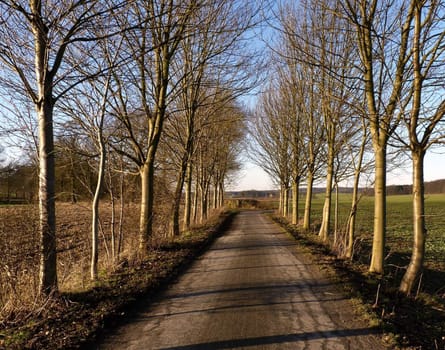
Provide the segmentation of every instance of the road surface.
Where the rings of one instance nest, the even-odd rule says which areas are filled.
[[[162,296],[134,319],[109,335],[96,349],[166,349],[170,350],[213,349],[384,349],[375,331],[355,317],[352,305],[341,293],[341,289],[323,276],[317,267],[305,259],[299,257],[294,241],[267,217],[258,212],[242,212],[235,219],[228,232],[217,240]]]

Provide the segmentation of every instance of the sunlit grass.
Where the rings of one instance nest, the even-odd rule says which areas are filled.
[[[387,243],[388,254],[401,254],[409,256],[411,252],[413,242],[412,199],[412,195],[393,195],[387,197]],[[426,225],[428,232],[426,246],[426,252],[425,263],[427,267],[437,269],[445,270],[445,241],[444,237],[445,219],[445,194],[427,194],[425,197],[425,206]],[[371,244],[373,232],[374,208],[374,196],[362,196],[359,202],[356,227],[356,234],[369,244]],[[338,226],[339,230],[343,230],[346,226],[351,205],[351,194],[340,194],[338,202]],[[315,194],[313,200],[311,213],[313,222],[321,222],[321,216],[324,199],[324,194]],[[299,213],[300,219],[303,215],[304,207],[304,196],[302,196],[299,202]],[[332,221],[330,225],[334,226],[335,195],[333,195],[331,217]]]

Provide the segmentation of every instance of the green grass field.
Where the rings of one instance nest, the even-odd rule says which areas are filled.
[[[412,245],[412,200],[410,195],[402,195],[398,196],[388,196],[387,201],[387,243],[390,249],[402,253],[410,253]],[[445,195],[428,195],[426,198],[426,222],[428,233],[426,262],[434,264],[439,263],[444,263],[445,249],[444,231],[445,223]],[[359,207],[357,225],[357,232],[371,239],[372,234],[374,202],[372,197],[363,197],[360,202]],[[350,202],[349,198],[342,197],[341,202],[343,204],[340,208],[343,218],[342,222],[344,225]]]
[[[386,242],[387,254],[386,263],[389,267],[388,270],[402,270],[408,264],[411,253],[413,240],[412,217],[412,195],[387,196],[387,238]],[[426,247],[425,264],[427,275],[435,275],[430,277],[428,283],[430,292],[441,290],[445,291],[445,282],[443,278],[433,281],[437,277],[434,273],[439,272],[445,273],[445,194],[426,195],[426,224],[428,232]],[[362,196],[359,203],[356,227],[356,235],[360,242],[357,246],[357,258],[366,265],[370,258],[370,249],[372,242],[374,210],[374,198],[370,196]],[[338,226],[340,231],[344,231],[351,206],[351,194],[339,194],[339,213]],[[315,225],[321,221],[321,214],[324,201],[324,194],[316,194],[313,199],[311,215]],[[304,210],[304,196],[301,196],[299,203],[299,217],[301,221]],[[333,229],[334,223],[335,196],[333,196],[331,229]],[[263,203],[263,206],[269,208],[278,206],[278,201]]]

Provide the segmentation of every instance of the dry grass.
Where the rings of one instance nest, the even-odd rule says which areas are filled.
[[[0,318],[2,321],[7,320],[14,322],[24,317],[35,307],[37,295],[38,258],[37,213],[35,207],[23,206],[2,206],[0,209],[0,250],[2,254],[0,261]]]
[[[42,302],[37,300],[38,290],[39,245],[38,228],[38,208],[34,205],[0,206],[0,250],[2,254],[0,261],[0,320],[4,323],[15,323],[39,309]],[[91,242],[90,232],[91,222],[91,209],[88,202],[75,203],[77,204],[57,203],[57,230],[58,272],[59,287],[62,292],[82,291],[91,287],[89,273]],[[107,204],[102,204],[101,210],[100,257],[99,267],[101,274],[105,275],[112,271],[114,266],[111,247],[111,206]],[[131,255],[136,241],[138,212],[136,204],[129,204],[124,208],[123,233],[122,257]],[[114,226],[117,235],[119,224],[117,218]]]
[[[0,239],[3,248],[8,248],[1,262],[0,300],[1,304],[0,341],[0,348],[16,349],[31,348],[65,349],[93,340],[99,331],[108,324],[113,324],[121,319],[122,313],[132,309],[141,295],[147,296],[157,290],[174,276],[217,235],[221,223],[226,221],[227,216],[219,216],[216,211],[206,224],[175,239],[167,238],[158,217],[156,233],[153,237],[152,250],[143,260],[136,254],[138,227],[138,214],[137,205],[131,204],[125,208],[123,227],[124,239],[123,249],[119,261],[113,262],[110,247],[111,218],[109,205],[105,204],[102,208],[102,230],[100,246],[100,277],[94,284],[89,281],[89,269],[90,239],[89,230],[91,217],[89,205],[85,203],[75,204],[58,203],[57,207],[58,251],[58,266],[60,294],[58,298],[49,298],[42,300],[37,299],[38,253],[37,227],[33,226],[37,221],[37,212],[34,206],[1,207],[1,224]],[[10,266],[14,266],[14,273],[8,270]],[[21,228],[20,235],[16,231]]]
[[[38,300],[39,250],[38,221],[38,207],[34,205],[10,205],[0,207],[0,249],[2,253],[0,261],[0,324],[7,325],[19,323],[40,312],[46,301]],[[91,207],[89,202],[81,202],[73,204],[58,202],[56,208],[57,248],[58,252],[57,261],[59,289],[61,293],[77,293],[89,290],[98,283],[90,281],[91,221]],[[138,262],[137,256],[139,217],[139,208],[137,203],[127,203],[124,208],[122,218],[122,244],[119,256],[113,257],[111,243],[112,227],[116,238],[116,247],[120,226],[120,217],[119,208],[115,208],[114,223],[112,216],[112,208],[109,203],[103,202],[100,208],[99,279],[104,281],[123,262],[135,266]],[[158,205],[154,223],[154,233],[152,239],[153,248],[159,247],[165,244],[168,240],[166,236],[168,219],[166,213],[169,208]],[[213,212],[213,218],[217,217],[220,212]]]

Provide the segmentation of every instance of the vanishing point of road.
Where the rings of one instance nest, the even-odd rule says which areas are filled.
[[[341,287],[323,276],[316,264],[300,255],[294,240],[268,218],[259,212],[249,211],[238,214],[228,231],[222,236],[167,290],[154,302],[126,324],[109,335],[97,349],[162,349],[167,350],[220,349],[384,349],[375,330],[368,327],[355,313],[352,304],[341,292]]]

